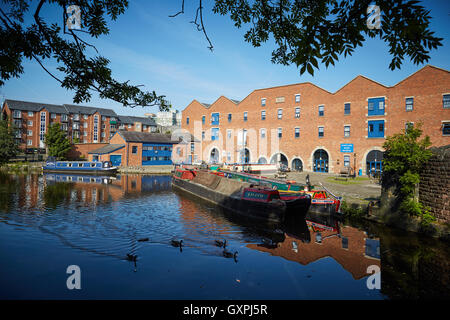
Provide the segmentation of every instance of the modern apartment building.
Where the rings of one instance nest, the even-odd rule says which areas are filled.
[[[153,120],[146,117],[140,117],[122,116],[118,115],[111,109],[64,104],[60,105],[21,101],[6,99],[2,106],[2,118],[8,117],[17,129],[16,138],[19,144],[22,149],[41,149],[45,148],[44,139],[45,134],[49,126],[53,123],[60,123],[62,129],[66,131],[72,142],[87,143],[107,143],[117,130],[145,132],[154,132],[156,129],[156,124]]]
[[[382,170],[383,144],[388,136],[404,131],[408,125],[415,125],[421,122],[424,134],[429,136],[434,146],[450,145],[450,76],[449,71],[428,65],[393,86],[387,86],[360,75],[333,93],[308,82],[255,90],[241,101],[231,100],[221,95],[213,104],[201,103],[194,99],[183,111],[182,128],[188,131],[201,141],[193,146],[189,157],[197,161],[228,163],[276,163],[281,162],[293,169],[320,172],[338,172],[345,167],[351,167],[357,173],[367,174],[371,172]]]

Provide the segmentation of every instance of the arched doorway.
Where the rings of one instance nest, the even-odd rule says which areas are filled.
[[[241,149],[239,153],[239,157],[238,162],[241,163],[247,164],[250,163],[250,152],[248,148],[244,148],[246,149]]]
[[[303,164],[301,160],[297,158],[296,158],[292,160],[292,167],[291,165],[292,170],[297,171],[303,171]]]
[[[260,157],[258,160],[258,164],[267,164],[267,159],[264,157]]]
[[[328,172],[328,164],[329,158],[328,154],[325,150],[321,149],[319,149],[314,152],[313,159],[313,171],[316,172]]]
[[[277,153],[273,155],[270,161],[271,164],[278,164],[278,162],[282,162],[280,163],[287,167],[288,165],[288,160],[286,156],[284,154],[280,153]],[[277,157],[280,155],[280,158]]]
[[[213,148],[211,151],[210,155],[210,159],[209,161],[210,163],[214,163],[214,164],[219,162],[219,158],[220,154],[219,150],[217,148]]]
[[[383,152],[378,150],[372,150],[367,154],[366,161],[366,175],[380,175],[382,172],[382,168]]]

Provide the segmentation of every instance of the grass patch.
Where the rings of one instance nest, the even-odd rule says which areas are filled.
[[[335,177],[327,177],[326,180],[331,183],[334,183],[343,185],[347,185],[362,184],[366,182],[370,181],[370,178],[362,177],[351,178],[347,178],[347,181],[343,180],[342,178],[338,179],[335,179]]]

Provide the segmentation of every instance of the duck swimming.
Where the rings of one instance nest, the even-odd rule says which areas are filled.
[[[238,254],[238,252],[236,251],[233,253],[229,251],[225,250],[223,252],[223,256],[227,258],[232,258],[236,259],[236,258]]]
[[[144,242],[149,241],[149,238],[142,238],[137,240],[139,241],[137,242]]]
[[[216,246],[225,248],[226,246],[226,238],[224,241],[216,240],[215,241]]]
[[[176,247],[180,247],[181,249],[183,241],[184,240],[178,240],[180,241],[176,240],[172,240],[171,242],[172,246]]]
[[[129,254],[127,254],[127,259],[128,261],[132,261],[136,262],[137,258],[137,255]]]

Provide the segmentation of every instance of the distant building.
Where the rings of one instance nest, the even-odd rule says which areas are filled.
[[[49,126],[54,123],[60,123],[63,130],[67,132],[67,135],[72,142],[87,143],[107,143],[112,136],[119,130],[143,132],[155,132],[157,127],[155,121],[147,117],[122,116],[117,114],[111,109],[64,104],[60,105],[6,99],[2,106],[1,117],[10,119],[13,123],[17,130],[16,135],[16,140],[21,148],[31,150],[45,148],[44,139]]]
[[[158,112],[155,114],[150,113],[144,114],[150,118],[154,119],[157,125],[163,127],[181,126],[181,112],[178,110],[174,110],[170,111],[162,111]]]

